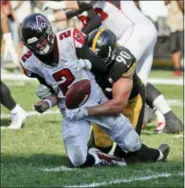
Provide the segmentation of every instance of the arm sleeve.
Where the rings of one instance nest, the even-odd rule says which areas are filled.
[[[91,62],[92,66],[92,70],[93,69],[105,72],[107,69],[107,67],[103,60],[100,59],[95,53],[91,51],[87,45],[85,45],[85,44],[87,37],[85,34],[76,29],[74,29],[73,32],[73,40],[75,45],[77,58],[80,59],[87,59]]]
[[[85,45],[84,45],[80,48],[76,48],[77,57],[80,59],[87,59],[91,62],[92,66],[92,69],[98,70],[104,72],[106,72],[107,68],[106,64],[97,56]]]
[[[64,10],[64,11],[66,15],[67,19],[69,19],[80,14],[84,11],[91,9],[93,7],[83,7],[78,10],[70,10],[68,9]]]
[[[88,34],[92,31],[100,27],[101,25],[101,20],[100,16],[96,15],[93,15],[89,21],[88,22],[87,26],[86,27],[82,29],[82,33],[83,32],[86,34]]]

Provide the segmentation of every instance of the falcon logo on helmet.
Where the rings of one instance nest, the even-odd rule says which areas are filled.
[[[41,30],[47,27],[48,26],[48,22],[43,16],[39,15],[37,17],[36,15],[36,20],[38,28]]]

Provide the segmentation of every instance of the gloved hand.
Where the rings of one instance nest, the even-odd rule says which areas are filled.
[[[83,70],[83,69],[88,71],[91,70],[92,66],[90,61],[86,59],[79,59],[77,60],[72,60],[71,62],[67,63],[67,67],[68,66],[76,70],[77,71]]]
[[[5,42],[5,45],[3,59],[5,59],[7,57],[8,53],[11,55],[13,63],[17,66],[19,66],[18,60],[18,56],[16,50],[15,50],[12,38],[11,33],[5,33],[4,35],[3,33],[3,38]]]
[[[88,116],[88,112],[87,108],[83,108],[85,107],[81,108],[80,108],[73,110],[66,109],[65,112],[66,117],[73,120],[78,120],[86,118]]]
[[[34,106],[35,110],[40,113],[43,113],[49,109],[49,105],[46,101],[42,100],[40,101],[38,101]]]

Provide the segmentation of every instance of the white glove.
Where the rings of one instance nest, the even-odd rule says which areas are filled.
[[[66,117],[72,120],[78,120],[86,118],[88,116],[88,112],[87,108],[77,108],[79,109],[72,110],[66,109],[65,112]]]
[[[12,58],[13,63],[18,66],[19,65],[18,60],[18,56],[16,50],[15,50],[12,38],[11,33],[5,33],[4,35],[3,33],[3,38],[5,42],[5,46],[4,51],[3,59],[6,59],[7,55],[10,54]]]
[[[44,99],[49,96],[51,96],[52,93],[51,93],[50,89],[46,86],[42,84],[41,84],[37,87],[36,92],[36,94],[40,99]]]
[[[90,61],[86,59],[78,59],[80,60],[75,60],[74,62],[74,60],[68,63],[67,62],[67,66],[68,66],[76,70],[77,71],[83,70],[83,69],[88,71],[91,70],[92,66]]]
[[[65,1],[59,2],[50,2],[52,1],[45,3],[42,8],[44,10],[46,10],[50,8],[50,9],[57,10],[66,8],[66,2]]]

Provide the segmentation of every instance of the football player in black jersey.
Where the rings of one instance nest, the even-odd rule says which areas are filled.
[[[109,99],[108,101],[102,104],[95,106],[89,107],[84,109],[80,109],[79,113],[77,118],[83,117],[85,113],[89,116],[105,116],[114,115],[119,113],[123,113],[130,121],[136,130],[139,135],[141,132],[142,126],[144,113],[145,95],[145,87],[137,75],[135,71],[135,67],[136,63],[134,57],[130,51],[122,46],[118,46],[116,37],[110,30],[102,28],[94,31],[89,35],[86,41],[86,45],[90,47],[92,51],[94,51],[98,57],[102,59],[107,66],[107,68],[105,72],[96,69],[96,67],[92,62],[92,67],[91,71],[95,76],[97,82],[100,86],[106,95]],[[114,155],[125,158],[127,162],[145,161],[155,161],[156,157],[158,154],[158,150],[151,148],[149,148],[143,144],[141,149],[136,152],[126,154],[117,146],[115,150]],[[93,125],[93,133],[91,136],[91,142],[89,147],[95,147],[106,153],[107,153],[111,150],[113,143],[107,134],[97,125]],[[165,151],[164,153],[168,153],[169,146],[167,144],[163,145],[163,143],[159,149]]]

